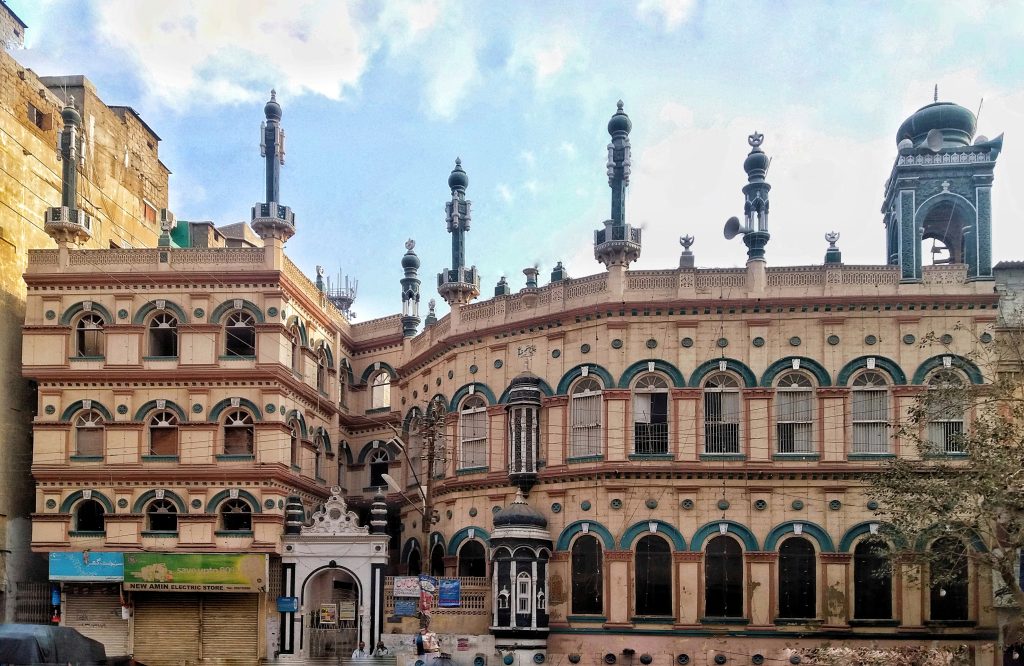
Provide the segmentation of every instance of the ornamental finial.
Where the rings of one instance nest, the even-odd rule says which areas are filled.
[[[764,135],[755,130],[753,134],[748,136],[748,143],[751,147],[756,148],[760,147],[764,139]]]
[[[835,248],[836,244],[840,237],[840,232],[831,231],[825,234],[825,240],[830,244],[830,248]]]
[[[414,240],[410,238],[405,242],[405,246],[408,251],[412,251],[414,248],[416,244]]]
[[[695,239],[692,235],[684,235],[679,238],[679,242],[683,249],[688,251],[694,243]]]

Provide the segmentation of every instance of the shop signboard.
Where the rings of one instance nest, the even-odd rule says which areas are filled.
[[[191,554],[161,553],[129,553],[124,555],[124,589],[136,591],[196,592],[261,592],[266,590],[267,570],[266,556],[261,554],[219,554],[213,553]]]
[[[84,552],[49,552],[49,580],[54,581],[81,582],[122,582],[124,575],[124,554],[120,552],[88,551]]]
[[[339,619],[342,621],[354,621],[356,618],[356,604],[355,600],[342,600],[339,604]]]
[[[396,576],[394,579],[393,596],[397,598],[418,598],[420,594],[420,582],[418,576]]]
[[[415,616],[417,610],[418,600],[409,598],[395,598],[395,615],[399,617],[408,617]]]
[[[298,597],[278,596],[276,602],[278,611],[284,613],[293,613],[298,611],[299,603]]]

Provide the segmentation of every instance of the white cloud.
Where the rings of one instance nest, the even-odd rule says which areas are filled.
[[[539,185],[538,181],[531,179],[523,183],[523,189],[530,193],[532,195],[536,195],[539,189]]]
[[[497,192],[501,199],[507,204],[512,202],[514,198],[514,195],[511,189],[508,185],[504,183],[500,183],[497,187]]]
[[[576,158],[577,152],[575,145],[573,143],[565,141],[561,141],[559,148],[560,153],[570,160],[574,160]]]
[[[552,86],[566,76],[585,69],[588,54],[578,38],[568,30],[556,26],[542,31],[530,31],[515,35],[515,47],[508,61],[508,71],[513,72],[524,70],[532,73],[535,85],[540,88]]]
[[[535,165],[536,161],[536,157],[533,151],[528,150],[523,150],[520,154],[520,158],[532,169]]]
[[[649,20],[663,22],[665,29],[670,31],[676,29],[686,21],[692,13],[696,4],[695,0],[640,0],[637,5],[637,12],[641,17]]]

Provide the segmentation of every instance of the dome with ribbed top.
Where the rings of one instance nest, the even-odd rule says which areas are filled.
[[[925,141],[929,132],[938,129],[942,134],[944,147],[961,146],[969,145],[976,129],[976,118],[970,110],[951,102],[934,102],[918,110],[902,123],[896,135],[897,144],[904,139],[910,139],[916,146]]]
[[[530,506],[526,501],[520,489],[512,503],[494,515],[493,522],[495,528],[521,526],[545,529],[548,523],[547,519],[536,509]]]

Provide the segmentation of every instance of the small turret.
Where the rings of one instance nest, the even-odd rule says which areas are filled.
[[[692,235],[684,235],[679,238],[680,245],[683,247],[680,257],[679,266],[681,268],[693,268],[695,265],[695,258],[693,253],[690,249],[694,243],[695,239]]]
[[[505,296],[511,294],[511,289],[506,277],[502,276],[499,280],[495,287],[494,294],[496,296]]]
[[[446,218],[447,228],[452,237],[452,268],[446,269],[438,275],[438,292],[449,305],[463,305],[475,299],[480,294],[480,280],[475,266],[465,267],[465,233],[469,230],[471,222],[471,202],[466,199],[466,189],[469,183],[468,176],[462,166],[461,159],[457,158],[453,169],[448,178],[448,185],[451,191],[451,199],[446,205]]]
[[[67,102],[60,113],[64,124],[60,137],[60,147],[59,158],[62,162],[62,179],[61,206],[46,209],[44,229],[60,246],[79,245],[91,239],[91,219],[84,211],[77,208],[77,176],[78,162],[83,159],[81,126],[82,120],[73,96],[68,96]]]
[[[631,164],[630,144],[628,136],[633,125],[623,109],[623,103],[620,99],[617,104],[617,110],[608,123],[608,131],[611,137],[611,142],[608,146],[607,172],[609,184],[612,190],[611,217],[603,223],[605,228],[595,231],[594,245],[595,258],[609,268],[613,266],[626,266],[639,258],[641,247],[641,230],[626,223],[626,193],[629,183]]]
[[[840,233],[832,231],[825,234],[825,240],[830,244],[826,251],[824,262],[826,264],[842,264],[842,254],[836,244],[840,237]]]
[[[403,336],[408,337],[415,336],[420,322],[419,312],[420,292],[420,281],[418,277],[418,270],[420,266],[420,260],[414,251],[415,243],[414,239],[410,239],[404,244],[407,250],[401,261],[405,277],[401,278],[402,294],[402,316]]]
[[[266,198],[264,202],[255,204],[252,209],[251,226],[264,240],[274,239],[283,242],[288,240],[295,232],[294,215],[290,208],[279,204],[280,166],[284,164],[285,150],[285,134],[279,123],[282,117],[282,109],[276,98],[276,91],[272,90],[270,99],[264,107],[265,120],[261,125],[261,154],[265,159],[265,169]]]
[[[384,494],[382,488],[378,487],[371,510],[370,532],[376,534],[382,534],[386,533],[387,523],[387,507]]]
[[[551,273],[550,281],[553,283],[562,281],[568,279],[569,276],[561,261],[558,261]]]
[[[748,177],[748,183],[743,189],[745,200],[744,207],[745,223],[749,231],[744,234],[743,240],[748,249],[748,261],[758,260],[763,261],[765,257],[765,248],[770,238],[768,231],[769,193],[771,186],[765,179],[770,161],[761,148],[765,135],[755,131],[748,139],[751,150],[744,162],[743,167]]]

